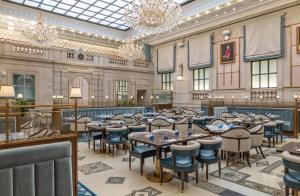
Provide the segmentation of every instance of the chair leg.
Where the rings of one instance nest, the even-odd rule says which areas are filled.
[[[184,180],[185,176],[184,172],[181,172],[180,176],[181,174],[181,191],[183,194],[184,190]]]
[[[275,145],[275,137],[273,137],[273,148]]]
[[[281,133],[280,137],[281,135],[281,144],[283,141],[283,133]]]
[[[219,178],[221,175],[221,159],[218,163],[219,174]]]
[[[269,146],[270,149],[271,147],[271,138],[268,138]]]
[[[255,149],[257,153],[258,155],[259,153],[259,152],[256,146]]]
[[[144,163],[144,159],[142,158],[140,162],[140,173],[142,177],[143,175],[143,169]]]
[[[208,162],[206,165],[206,181],[208,181],[208,171],[209,173],[208,166]]]
[[[128,145],[124,144],[125,156],[127,152],[127,146]]]
[[[93,138],[93,150],[95,153],[95,140]]]
[[[131,155],[129,155],[129,170],[131,170]]]
[[[226,162],[227,160],[226,167],[230,166],[229,165],[229,157],[230,159],[229,155],[230,157],[230,152],[228,150],[226,157]]]
[[[286,186],[285,189],[285,195],[288,196],[289,196],[289,187]]]
[[[247,152],[245,152],[246,160],[249,166],[250,168],[251,166],[249,158],[249,151]]]
[[[112,145],[112,154],[114,157],[114,153],[115,149],[114,151],[115,145]]]
[[[199,180],[199,173],[197,168],[196,173],[196,184],[198,184]]]
[[[263,158],[265,159],[265,157],[262,150],[261,146],[258,147]]]
[[[162,185],[163,181],[163,168],[164,167],[160,166],[160,185]]]

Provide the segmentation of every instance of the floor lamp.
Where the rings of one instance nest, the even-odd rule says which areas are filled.
[[[10,129],[9,120],[9,100],[15,98],[15,91],[13,86],[8,86],[9,85],[5,86],[1,86],[0,91],[0,98],[6,100],[5,109],[5,126],[6,138],[6,142],[10,141],[9,140]]]
[[[75,112],[74,116],[75,120],[75,132],[77,132],[77,123],[78,107],[78,99],[81,99],[82,98],[81,89],[79,88],[72,88],[70,94],[70,99],[74,99],[75,108]]]

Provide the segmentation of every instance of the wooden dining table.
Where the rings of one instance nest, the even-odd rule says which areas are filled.
[[[286,144],[281,147],[277,148],[276,147],[276,151],[281,153],[285,151],[287,151],[292,154],[295,155],[300,156],[300,142],[290,142]]]
[[[160,172],[161,152],[163,147],[169,146],[173,144],[185,143],[189,141],[204,138],[210,136],[207,134],[192,132],[194,133],[190,136],[186,135],[187,136],[180,135],[182,136],[175,136],[175,134],[169,134],[167,139],[164,138],[165,135],[160,134],[156,134],[154,135],[154,139],[150,139],[150,132],[149,134],[133,136],[131,140],[135,142],[141,143],[152,146],[156,148],[156,154],[155,171],[150,173],[146,175],[146,178],[150,181],[159,183],[160,181]],[[171,180],[172,180],[172,176],[169,172],[164,172],[163,175],[163,182],[167,182]]]

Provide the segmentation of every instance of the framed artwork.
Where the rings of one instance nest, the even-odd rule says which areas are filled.
[[[220,57],[220,64],[224,64],[235,63],[236,46],[236,42],[227,42],[229,43],[225,43],[221,44],[220,51],[221,56]]]
[[[296,32],[297,36],[297,40],[296,38],[297,42],[296,46],[297,52],[297,54],[300,54],[300,27],[297,27],[297,34]]]

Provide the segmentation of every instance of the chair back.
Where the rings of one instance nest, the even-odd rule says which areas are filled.
[[[128,126],[128,131],[129,133],[142,132],[146,132],[146,130],[147,126],[143,124],[139,125],[132,125]]]
[[[211,137],[207,139],[201,139],[196,141],[200,143],[200,150],[219,150],[221,148],[222,144],[222,138],[220,137]]]
[[[283,164],[285,167],[294,171],[300,172],[300,157],[295,155],[290,154],[290,153],[286,151],[282,153],[282,156]]]
[[[261,146],[263,142],[264,134],[264,127],[262,123],[258,124],[257,124],[249,128],[249,130],[251,137],[251,146],[255,147],[256,146]]]
[[[159,114],[159,115],[166,116],[164,117],[170,118],[174,116],[175,116],[175,112],[164,111]]]
[[[267,116],[264,114],[258,114],[256,115],[255,115],[254,119],[256,120],[254,121],[267,122],[272,120]]]
[[[212,125],[227,125],[226,121],[225,121],[222,119],[216,119],[212,120],[209,124]]]
[[[221,119],[227,120],[228,119],[232,119],[236,117],[236,116],[228,112],[223,112],[221,115]]]
[[[139,112],[135,113],[132,117],[133,118],[140,119],[140,121],[143,117],[143,114]]]
[[[189,126],[189,119],[188,117],[184,117],[184,118],[180,120],[175,122],[175,129],[178,130],[180,131],[178,132],[186,132],[188,130]]]
[[[206,127],[199,124],[194,124],[193,122],[192,127],[192,131],[198,133],[210,134],[210,132]]]
[[[130,141],[133,137],[140,136],[144,136],[149,135],[149,132],[132,132],[128,134],[128,138]]]
[[[234,152],[246,152],[250,151],[251,141],[250,137],[250,133],[248,129],[241,127],[234,127],[236,128],[232,128],[222,134],[221,135],[223,141],[222,144],[222,149],[227,151]]]
[[[164,129],[173,129],[173,127],[172,123],[169,122],[165,119],[159,118],[157,118],[153,120],[151,124],[151,130],[159,129],[163,128]]]
[[[200,144],[198,142],[194,141],[191,141],[186,144],[188,145],[179,145],[175,144],[171,145],[171,149],[172,155],[176,157],[176,156],[185,157],[194,157],[198,156],[200,147]]]
[[[110,136],[121,136],[119,137],[127,136],[128,130],[126,126],[121,127],[115,128],[111,127],[107,127],[106,129],[106,133]]]
[[[248,120],[253,121],[254,120],[253,117],[252,117],[245,113],[239,113],[235,116],[243,120]]]
[[[124,115],[122,114],[117,114],[113,116],[109,119],[112,120],[124,120]]]
[[[157,130],[153,130],[152,133],[155,134],[166,135],[166,136],[170,135],[174,135],[175,134],[174,131],[173,131],[170,129],[155,129]]]

